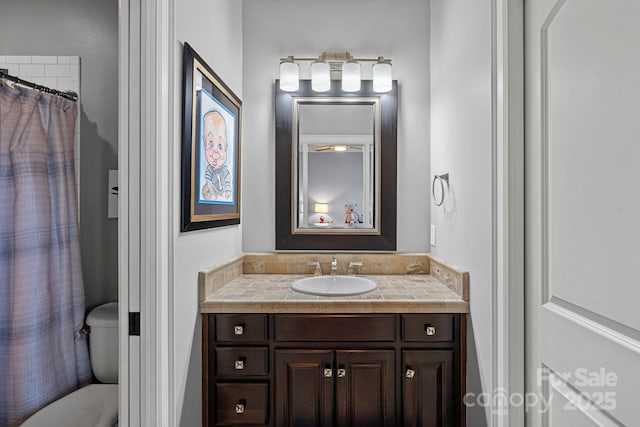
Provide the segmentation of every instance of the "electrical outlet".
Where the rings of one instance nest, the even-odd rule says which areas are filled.
[[[432,224],[431,223],[430,239],[430,243],[432,247],[436,247],[436,225]]]

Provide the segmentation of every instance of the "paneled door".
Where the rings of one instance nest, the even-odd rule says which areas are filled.
[[[311,426],[318,427],[331,427],[335,426],[334,415],[334,350],[275,350],[275,407],[276,425],[284,427]]]
[[[338,368],[336,379],[336,427],[357,427],[361,426],[374,427],[392,427],[396,425],[395,403],[395,350],[336,350],[336,361]]]
[[[526,221],[526,262],[527,402],[538,405],[527,412],[527,426],[640,426],[640,214],[640,0],[532,0],[525,1]]]
[[[403,407],[403,427],[434,427],[456,425],[453,383],[453,362],[454,356],[452,350],[408,350],[403,352],[402,366],[406,369],[403,373],[402,387]]]

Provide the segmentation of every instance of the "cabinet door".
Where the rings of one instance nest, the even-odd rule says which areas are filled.
[[[454,414],[455,406],[453,388],[453,350],[413,350],[403,352],[403,427],[442,427],[455,425]]]
[[[395,408],[395,383],[394,379],[395,359],[395,350],[354,350],[352,351],[336,351],[336,396],[337,416],[336,425],[342,427],[377,427],[392,427],[396,425]]]
[[[332,368],[333,364],[333,350],[275,350],[275,404],[276,426],[281,427],[297,427],[301,426],[310,427],[330,427],[334,426],[333,417],[334,398],[333,383],[335,373]]]

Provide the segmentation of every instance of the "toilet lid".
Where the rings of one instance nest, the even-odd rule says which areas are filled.
[[[76,391],[52,403],[39,411],[22,424],[21,427],[110,427],[118,424],[118,384],[91,384]]]

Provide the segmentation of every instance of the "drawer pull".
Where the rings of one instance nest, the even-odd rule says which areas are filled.
[[[434,336],[436,333],[436,327],[429,325],[425,325],[425,330],[427,335],[430,336]]]
[[[331,368],[325,368],[323,372],[324,377],[329,378],[333,376],[333,372]]]
[[[238,414],[244,414],[245,410],[245,406],[246,402],[244,401],[239,401],[235,406],[235,413]]]
[[[234,362],[234,366],[236,370],[243,370],[244,368],[244,363],[245,363],[243,359],[239,359]]]
[[[342,368],[339,368],[337,374],[338,378],[342,378],[346,376],[346,369]]]
[[[409,379],[413,379],[415,376],[415,371],[413,369],[409,368],[407,368],[405,375],[405,377]]]
[[[243,335],[244,333],[244,325],[235,325],[234,328],[234,334],[237,335]]]

